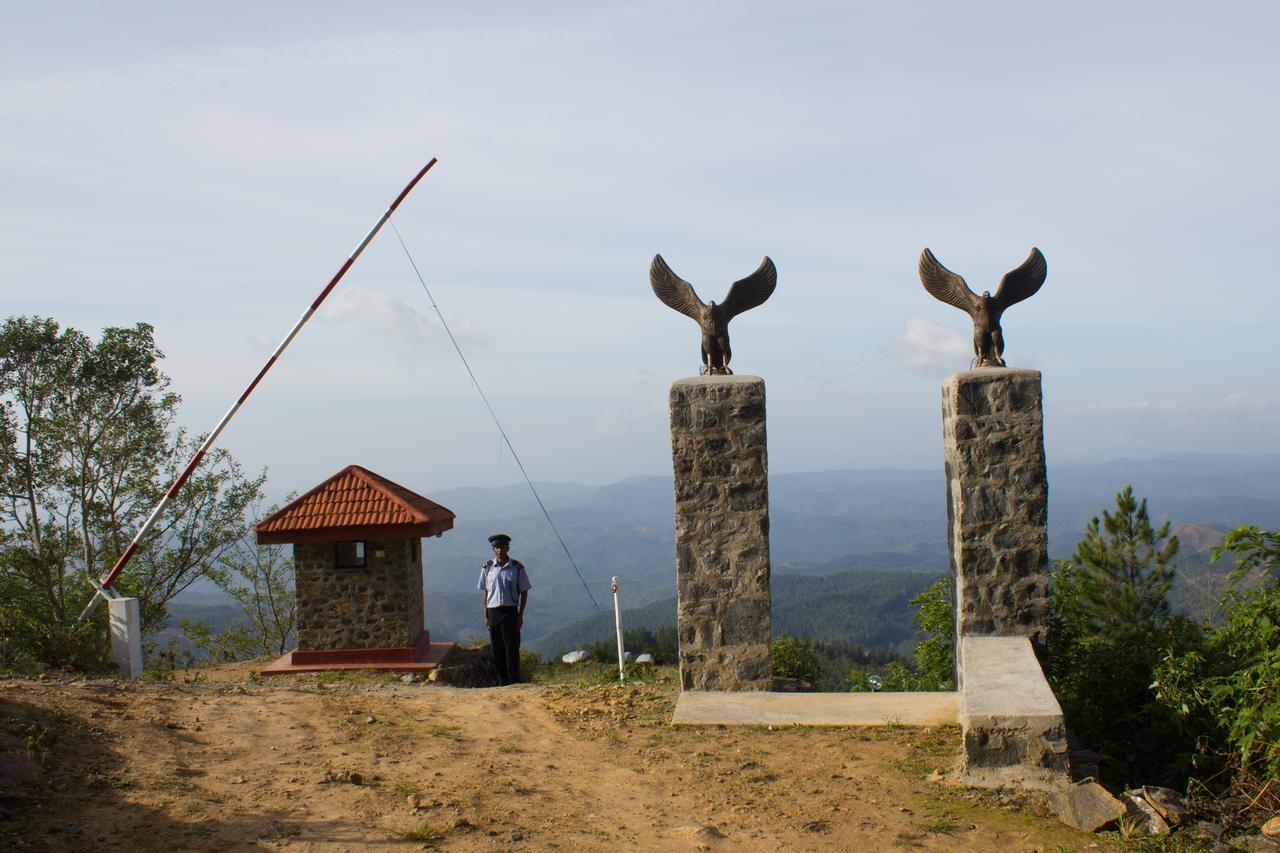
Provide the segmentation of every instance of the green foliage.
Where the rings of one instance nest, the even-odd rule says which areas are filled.
[[[864,677],[874,672],[880,673],[889,663],[902,662],[902,656],[893,649],[881,647],[866,648],[847,642],[814,640],[813,647],[819,659],[820,671],[817,681],[813,682],[814,690],[826,692],[839,692],[848,690],[855,670],[863,673]]]
[[[1226,615],[1225,623],[1209,632],[1200,648],[1166,656],[1157,671],[1154,686],[1160,699],[1187,727],[1200,732],[1230,750],[1229,763],[1265,780],[1280,779],[1280,532],[1262,530],[1253,526],[1239,526],[1214,552],[1215,560],[1226,554],[1234,555],[1236,564],[1221,603]]]
[[[98,341],[43,317],[9,317],[0,328],[0,530],[0,619],[13,631],[7,654],[55,665],[95,668],[106,665],[105,624],[101,618],[76,626],[75,619],[94,591],[87,581],[106,573],[197,444],[174,425],[179,398],[168,390],[150,325],[105,329]],[[166,623],[166,603],[214,564],[244,531],[244,508],[258,495],[266,475],[249,480],[228,453],[217,451],[209,455],[140,546],[115,589],[139,599],[144,630],[151,631]]]
[[[199,653],[199,658],[213,663],[229,663],[253,658],[262,654],[260,644],[247,626],[236,626],[217,633],[205,623],[181,618],[179,625],[182,633]]]
[[[1157,531],[1150,523],[1146,499],[1136,500],[1127,484],[1117,496],[1115,513],[1103,511],[1100,519],[1095,516],[1089,523],[1072,559],[1077,570],[1078,596],[1090,627],[1098,631],[1121,626],[1145,631],[1166,619],[1169,614],[1169,596],[1175,571],[1170,562],[1179,549],[1178,538],[1169,536],[1170,525],[1167,521]]]
[[[1105,780],[1114,783],[1161,783],[1179,787],[1193,768],[1195,735],[1159,700],[1152,689],[1153,673],[1165,655],[1191,652],[1202,643],[1202,630],[1187,620],[1169,615],[1168,597],[1174,569],[1168,563],[1177,550],[1177,538],[1168,538],[1169,525],[1152,528],[1144,500],[1137,502],[1128,486],[1117,495],[1115,513],[1105,512],[1090,522],[1071,562],[1061,562],[1051,578],[1050,599],[1052,615],[1049,642],[1049,679],[1064,710],[1068,726],[1085,746],[1112,756],[1101,768]]]
[[[773,639],[770,650],[772,671],[773,676],[795,679],[811,683],[816,681],[820,673],[819,658],[811,641],[784,635]]]
[[[954,666],[954,607],[951,594],[951,582],[949,577],[943,577],[908,601],[916,610],[911,620],[923,637],[913,650],[911,666],[899,661],[888,662],[876,673],[869,669],[855,668],[847,674],[846,683],[850,692],[865,692],[871,689],[870,676],[877,673],[881,679],[880,690],[893,692],[942,691],[952,690],[952,674]]]
[[[667,627],[652,631],[646,627],[624,629],[624,651],[630,651],[634,656],[644,653],[652,654],[656,665],[671,665],[678,661],[677,635],[675,627]],[[590,659],[598,663],[617,664],[616,631],[613,637],[597,641],[584,647]]]
[[[278,511],[279,504],[262,511],[255,500],[251,520],[244,533],[222,558],[217,566],[208,568],[207,574],[238,603],[246,624],[233,626],[225,632],[225,638],[199,640],[184,627],[184,634],[214,660],[241,660],[268,654],[283,655],[290,647],[296,624],[294,566],[290,550],[281,545],[258,545],[252,525]],[[291,494],[285,497],[285,503],[292,501],[296,495]]]

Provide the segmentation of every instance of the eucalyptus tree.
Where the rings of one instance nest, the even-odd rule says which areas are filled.
[[[175,422],[180,401],[158,363],[163,359],[150,324],[105,328],[98,340],[49,318],[14,316],[0,325],[0,528],[0,626],[15,633],[26,654],[50,663],[73,662],[87,664],[104,656],[100,619],[78,628],[74,621],[93,592],[89,579],[102,576],[120,554],[196,443]],[[244,532],[246,508],[260,496],[266,472],[250,478],[227,452],[215,450],[179,494],[116,583],[117,590],[140,599],[144,631],[161,627],[166,621],[165,604],[216,564]]]

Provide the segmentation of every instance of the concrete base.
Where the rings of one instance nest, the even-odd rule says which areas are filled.
[[[437,668],[456,646],[453,642],[428,642],[400,649],[360,650],[332,650],[326,653],[293,651],[281,657],[261,670],[261,676],[330,671],[367,670],[405,672],[426,672]],[[323,654],[329,654],[328,660],[324,658]]]
[[[672,721],[673,725],[755,725],[882,726],[891,724],[921,726],[955,725],[958,719],[959,697],[955,692],[920,693],[800,693],[685,691],[678,698]]]
[[[964,750],[960,776],[970,784],[991,786],[1012,785],[1054,790],[1069,783],[1068,748],[1062,711],[1045,678],[1028,637],[968,636],[961,638],[963,671],[959,719],[963,730]]]
[[[135,679],[141,677],[143,670],[139,601],[135,598],[117,598],[108,600],[110,635],[113,659],[119,669],[121,677],[127,679]]]

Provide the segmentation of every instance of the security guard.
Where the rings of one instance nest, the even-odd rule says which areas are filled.
[[[494,665],[498,673],[500,685],[507,685],[520,681],[519,663],[520,631],[531,585],[523,564],[509,557],[510,536],[506,534],[495,534],[489,537],[494,557],[485,562],[481,570],[477,587],[483,594],[485,627],[489,630]]]

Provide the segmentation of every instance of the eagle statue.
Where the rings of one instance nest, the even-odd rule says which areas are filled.
[[[929,249],[924,248],[919,261],[919,274],[925,289],[937,299],[966,311],[974,321],[974,337],[975,367],[1006,367],[1003,357],[1004,343],[1000,320],[1002,313],[1010,306],[1034,295],[1042,287],[1047,275],[1047,263],[1039,249],[1033,247],[1028,257],[1020,266],[1004,275],[994,296],[985,290],[980,297],[971,291],[962,277],[941,265]]]
[[[766,256],[757,270],[747,277],[733,283],[723,301],[718,304],[713,301],[704,304],[697,295],[692,285],[675,274],[659,253],[654,257],[650,269],[650,282],[655,295],[666,305],[696,321],[702,332],[701,352],[703,364],[700,374],[732,375],[729,365],[731,357],[728,330],[728,323],[733,317],[765,302],[776,288],[777,272],[773,261]]]

